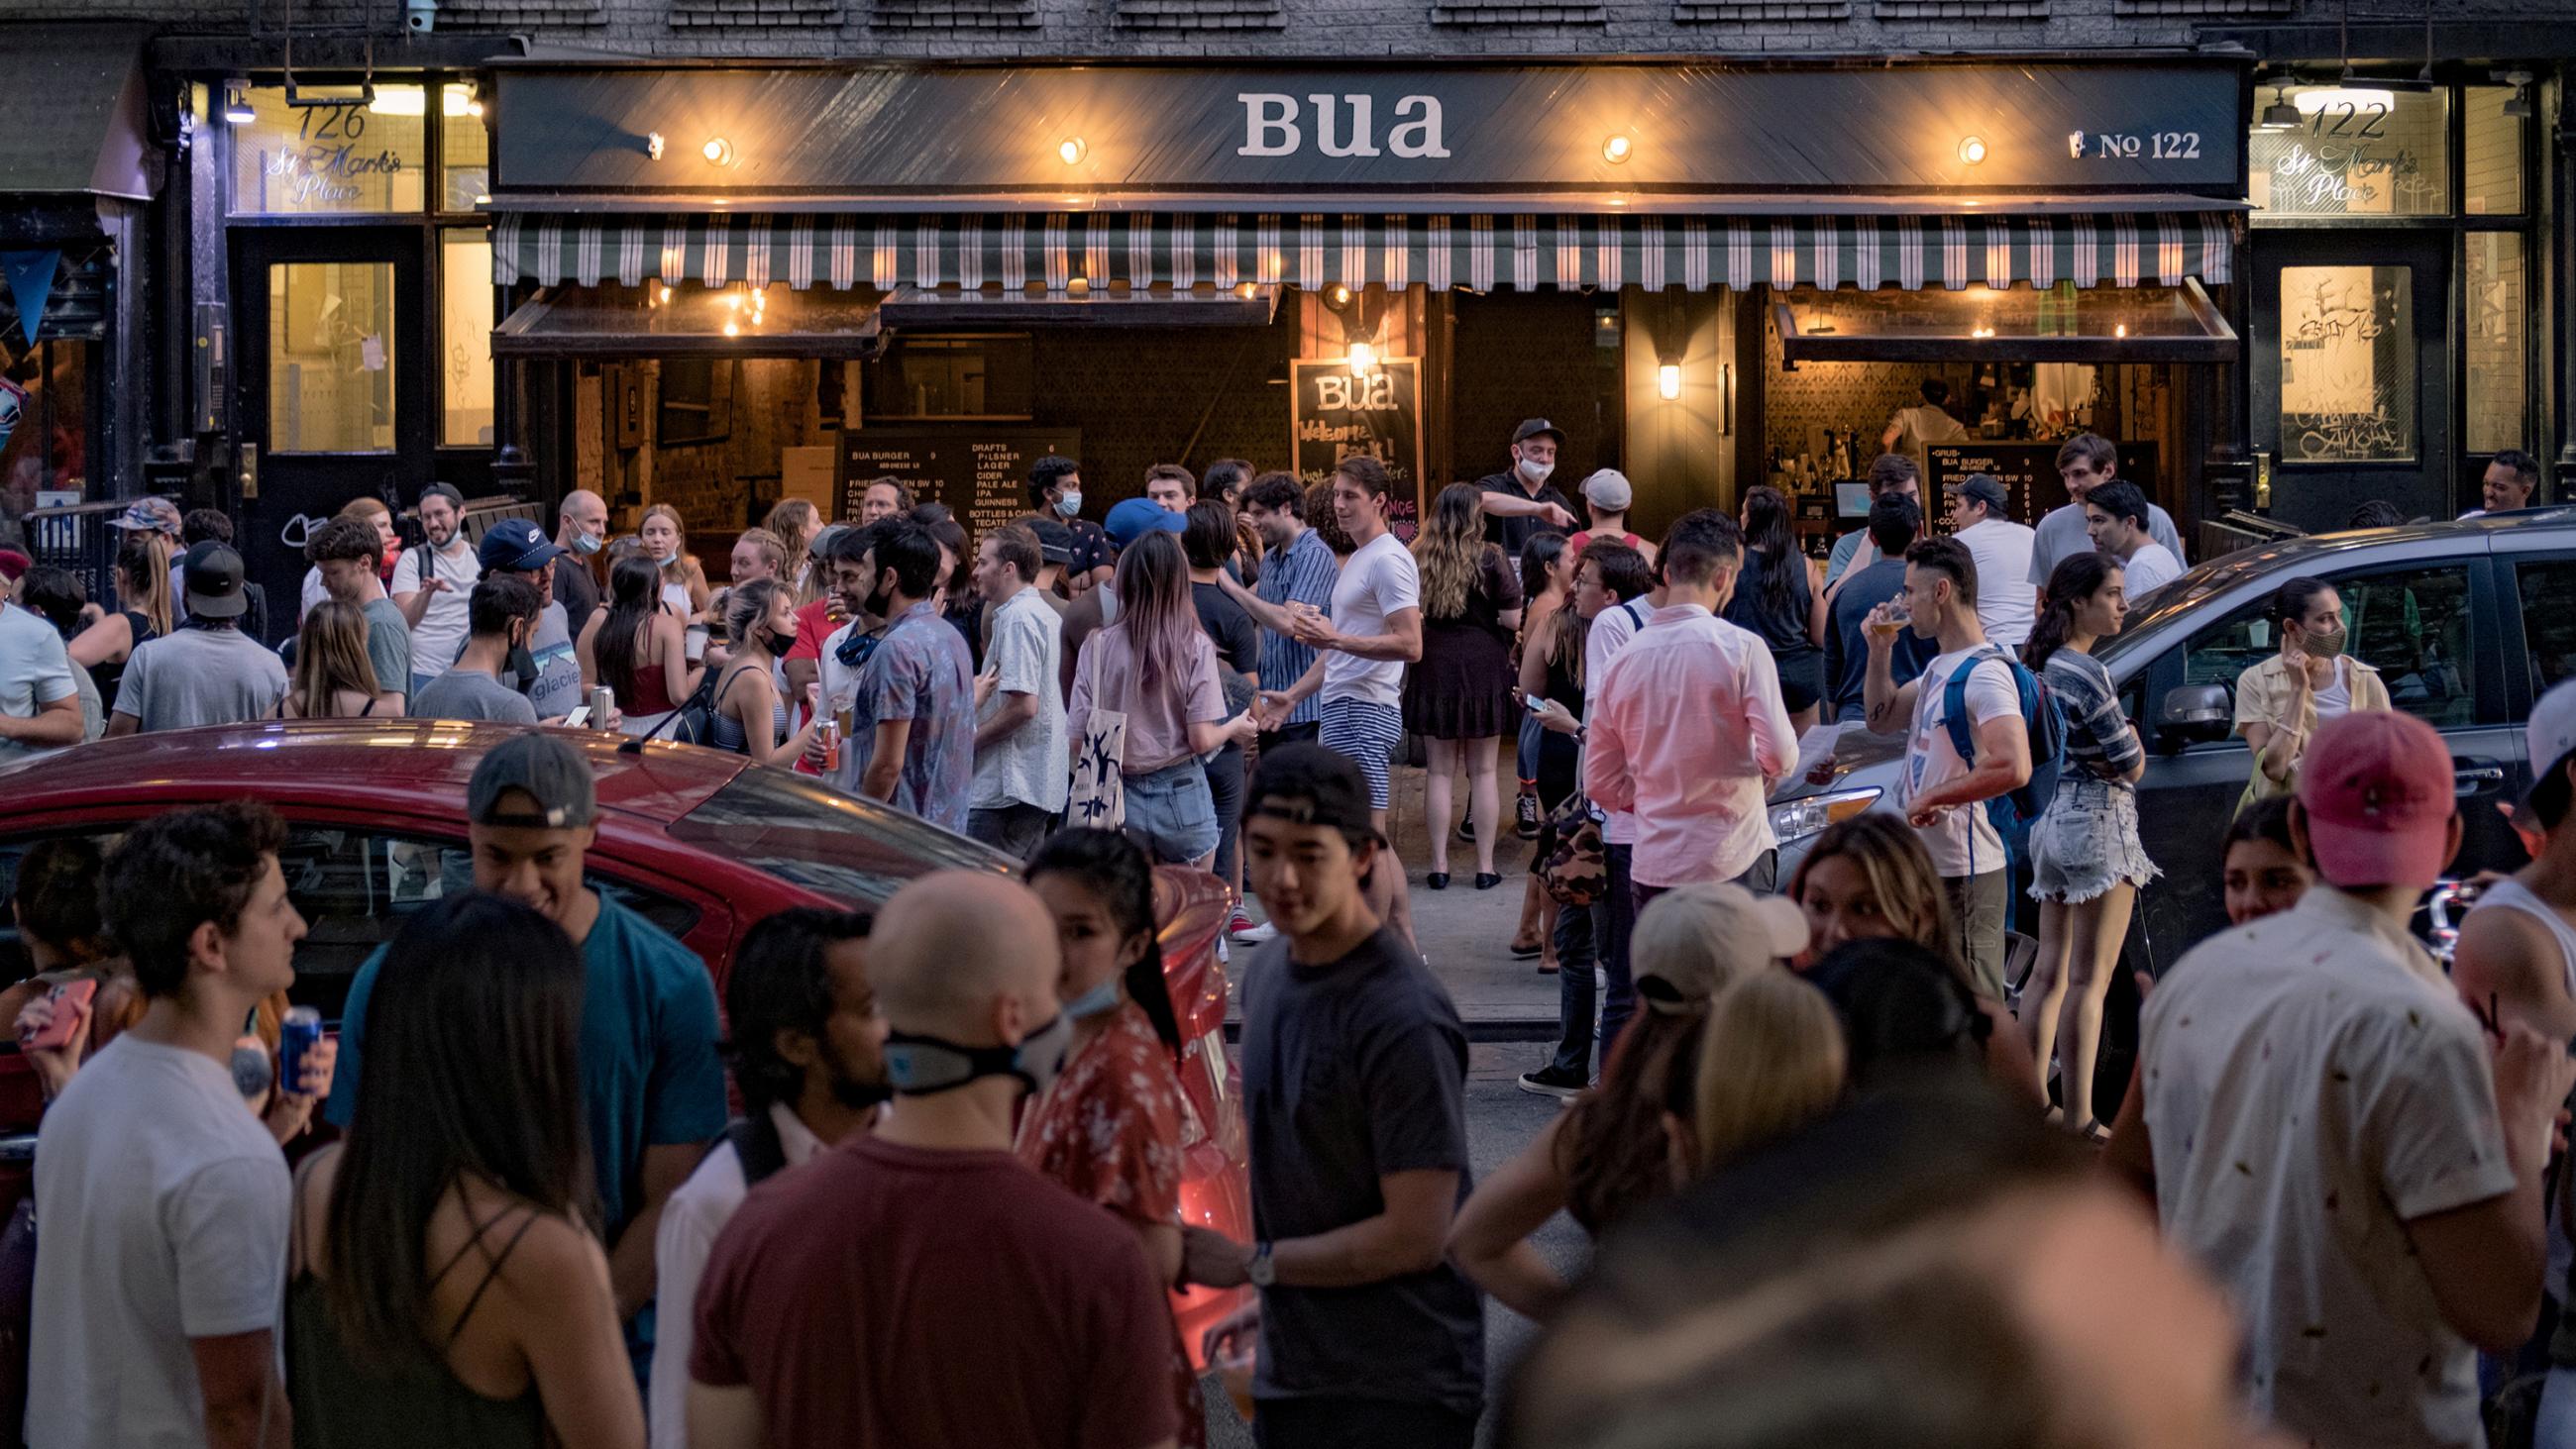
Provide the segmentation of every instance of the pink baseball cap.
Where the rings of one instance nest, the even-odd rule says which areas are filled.
[[[2308,838],[2321,876],[2337,887],[2430,886],[2451,863],[2449,824],[2456,811],[2454,767],[2448,746],[2431,726],[2409,714],[2392,711],[2350,712],[2319,727],[2301,758],[2298,798],[2306,813]]]

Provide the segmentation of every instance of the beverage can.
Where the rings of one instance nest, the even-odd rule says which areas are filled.
[[[278,1080],[287,1091],[299,1088],[305,1054],[320,1042],[322,1034],[322,1017],[318,1010],[308,1005],[289,1008],[281,1020]]]
[[[592,726],[605,729],[614,712],[615,702],[613,691],[606,686],[592,688],[589,697]]]
[[[828,716],[823,720],[822,733],[824,756],[824,768],[826,772],[838,772],[841,762],[841,737],[838,719]]]

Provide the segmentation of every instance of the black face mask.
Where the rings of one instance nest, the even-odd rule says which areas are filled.
[[[895,1032],[888,1034],[885,1056],[888,1081],[896,1092],[918,1096],[956,1089],[986,1077],[1006,1075],[1019,1079],[1032,1095],[1042,1094],[1058,1075],[1071,1043],[1074,1026],[1072,1018],[1060,1012],[1014,1047],[968,1047],[929,1035]]]
[[[798,641],[799,631],[791,630],[770,630],[767,634],[767,648],[774,656],[783,657]]]

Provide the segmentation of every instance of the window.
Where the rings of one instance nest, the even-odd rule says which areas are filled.
[[[2530,663],[2532,695],[2535,699],[2576,672],[2576,615],[2566,607],[2566,601],[2576,597],[2576,558],[2521,562],[2516,569],[2526,650]]]
[[[2395,706],[2440,727],[2463,726],[2477,722],[2471,670],[2471,595],[2465,566],[2445,566],[2333,580],[2341,597],[2351,654],[2378,670]],[[2279,652],[2279,638],[2268,617],[2272,598],[2267,594],[2196,637],[2185,652],[2186,684],[2224,684],[2233,690],[2243,672]]]
[[[306,87],[347,98],[319,104],[288,105],[283,87],[250,87],[248,94],[254,119],[228,127],[234,157],[232,212],[248,216],[410,213],[423,209],[426,162],[426,94],[420,85],[377,84],[373,103],[360,102],[353,87]]]
[[[441,210],[464,213],[474,210],[489,190],[489,136],[482,117],[482,103],[476,86],[466,82],[449,82],[443,85],[440,130]]]
[[[440,233],[441,291],[441,352],[440,444],[448,446],[490,446],[494,435],[494,367],[490,342],[494,324],[494,292],[491,242],[485,230],[458,228]]]
[[[916,335],[897,338],[887,344],[883,356],[869,367],[868,414],[873,418],[1024,418],[1034,415],[1034,343],[1027,335]]]
[[[308,262],[273,265],[269,274],[270,435],[276,452],[388,453],[395,448],[394,266],[389,262]]]
[[[2468,87],[2464,98],[2463,209],[2472,215],[2518,215],[2524,211],[2523,153],[2523,118],[2505,114],[2504,107],[2516,93],[2514,86]]]
[[[2280,273],[2279,432],[2282,460],[2292,463],[2409,462],[2416,458],[2417,353],[2412,314],[2412,269],[2400,266],[2285,266]]]
[[[659,361],[657,443],[668,446],[719,441],[729,436],[734,374],[732,361],[698,358],[669,358]]]
[[[2526,447],[2527,398],[2526,365],[2529,298],[2526,280],[2524,236],[2517,232],[2472,231],[2465,234],[2465,452],[2488,455],[2502,449]]]
[[[14,519],[27,508],[60,506],[88,501],[89,484],[87,458],[91,342],[84,340],[49,340],[8,358],[0,377],[25,392],[16,402],[14,428],[0,421],[0,477],[10,485],[0,491],[0,518]],[[0,331],[15,331],[14,313],[0,312]],[[70,546],[65,540],[48,540],[48,545]]]
[[[2282,130],[2254,129],[2249,138],[2249,196],[2259,221],[2268,217],[2400,217],[2450,214],[2451,205],[2447,139],[2448,94],[2373,90],[2366,87],[2289,87],[2283,92],[2300,113],[2300,125]]]
[[[748,769],[670,827],[671,836],[862,909],[880,904],[904,882],[923,872],[945,868],[992,869],[1000,857],[909,815],[853,799],[829,787],[783,769]]]

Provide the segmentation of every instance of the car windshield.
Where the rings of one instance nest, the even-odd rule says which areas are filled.
[[[1007,870],[1001,858],[978,844],[882,805],[854,800],[827,786],[779,768],[749,768],[669,828],[672,838],[698,845],[858,908],[879,905],[906,881],[929,871],[947,868]]]

